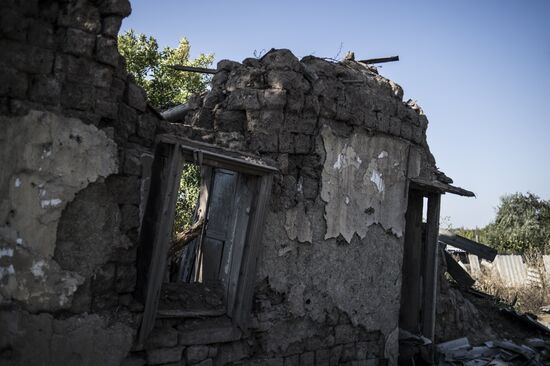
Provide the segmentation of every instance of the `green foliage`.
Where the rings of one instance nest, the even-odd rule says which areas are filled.
[[[190,60],[190,44],[186,38],[182,38],[177,48],[166,47],[161,51],[155,38],[141,34],[136,34],[132,29],[118,37],[118,44],[119,52],[125,57],[128,71],[135,79],[138,85],[142,86],[147,93],[150,104],[160,110],[183,103],[192,95],[206,90],[209,78],[202,74],[177,71],[170,68],[169,65],[183,65],[199,67],[209,67],[213,60],[213,54],[200,54],[195,60]]]
[[[199,197],[200,187],[200,167],[193,164],[186,164],[182,173],[176,204],[176,212],[174,224],[174,232],[182,232],[191,227],[194,222],[193,217],[196,205]]]
[[[482,228],[468,229],[462,227],[451,229],[454,233],[490,246],[496,249],[501,254],[522,254],[535,251],[545,253],[550,252],[550,201],[541,199],[532,193],[523,194],[519,192],[501,197],[494,222]]]
[[[183,65],[208,68],[213,62],[213,54],[200,54],[195,60],[190,60],[190,44],[186,38],[182,38],[176,48],[166,47],[160,51],[157,39],[143,34],[136,34],[132,29],[118,37],[118,45],[119,51],[125,58],[128,72],[134,77],[137,84],[144,88],[147,94],[149,102],[154,107],[161,110],[186,102],[191,95],[200,93],[206,90],[209,78],[202,74],[177,71],[168,66],[172,65]],[[188,163],[183,170],[176,205],[174,232],[183,232],[193,224],[193,217],[200,190],[200,167]]]
[[[524,253],[525,251],[538,250],[546,253],[550,248],[550,201],[541,199],[537,196],[531,193],[524,194],[520,193],[503,196],[501,202],[498,208],[495,221],[486,227],[487,233],[487,239],[490,244],[502,253]]]

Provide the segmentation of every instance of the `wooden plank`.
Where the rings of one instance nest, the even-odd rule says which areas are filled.
[[[255,188],[259,180],[255,177],[241,175],[238,187],[235,204],[237,216],[233,226],[233,232],[232,236],[233,240],[232,250],[229,254],[231,257],[229,261],[227,293],[227,305],[228,313],[232,315],[237,295],[238,286],[241,276],[241,266],[244,253],[253,201]]]
[[[238,178],[238,173],[224,169],[214,169],[213,180],[210,191],[209,205],[207,217],[207,225],[204,234],[204,238],[202,248],[203,255],[202,260],[202,266],[203,270],[202,277],[203,281],[208,280],[216,280],[220,279],[224,285],[228,284],[220,268],[224,266],[223,259],[228,260],[229,258],[226,252],[231,250],[232,242],[232,233],[230,229],[235,218],[235,197]]]
[[[147,282],[146,290],[145,307],[141,326],[138,339],[138,344],[143,344],[152,329],[154,325],[163,278],[165,273],[167,258],[167,253],[170,243],[175,212],[176,198],[178,192],[180,179],[182,170],[183,158],[180,149],[178,145],[172,145],[170,150],[169,163],[165,165],[169,169],[166,178],[163,182],[163,187],[160,191],[161,196],[155,198],[162,201],[162,208],[153,244],[153,249]]]
[[[406,330],[414,334],[418,334],[420,330],[419,328],[421,309],[421,271],[423,258],[422,231],[423,196],[421,192],[416,190],[409,190],[408,203],[406,214],[406,222],[402,271],[401,303],[399,324],[401,328]]]
[[[251,310],[256,277],[256,265],[262,249],[262,241],[263,229],[268,209],[272,186],[273,179],[273,175],[264,175],[259,180],[258,188],[253,211],[251,213],[251,217],[247,237],[248,238],[243,258],[241,278],[239,282],[236,299],[236,303],[232,314],[229,314],[233,319],[234,324],[238,326],[244,331],[248,322]]]
[[[357,61],[361,63],[370,64],[385,63],[390,62],[399,61],[399,56],[393,56],[391,57],[377,58],[362,60]]]
[[[245,155],[235,151],[222,148],[209,144],[192,140],[187,138],[166,134],[157,135],[157,141],[176,144],[181,144],[184,156],[188,160],[193,161],[193,153],[197,151],[202,151],[203,155],[203,164],[223,168],[254,175],[272,174],[279,171],[278,170],[262,161],[259,157],[251,155]]]
[[[192,72],[199,73],[215,74],[219,71],[217,69],[213,69],[198,67],[187,66],[181,65],[169,65],[169,67],[175,70],[180,71]]]
[[[457,283],[460,287],[467,288],[471,287],[475,282],[475,280],[456,262],[452,255],[445,251],[445,257],[447,264],[447,271]]]
[[[458,187],[436,180],[429,180],[418,177],[414,178],[410,178],[411,183],[419,189],[427,192],[438,193],[450,193],[468,197],[475,197],[474,193],[465,189]]]
[[[436,298],[437,293],[438,263],[438,240],[440,208],[440,194],[428,194],[427,220],[424,250],[423,292],[422,311],[422,334],[426,337],[435,342]]]
[[[440,230],[439,235],[439,241],[452,246],[462,249],[470,254],[474,254],[481,258],[485,259],[489,261],[493,261],[497,254],[496,250],[488,246],[469,239],[446,230]]]
[[[150,264],[153,251],[153,245],[160,221],[158,218],[162,209],[164,194],[165,196],[165,182],[169,173],[169,166],[172,149],[170,144],[159,143],[155,148],[155,153],[153,162],[151,168],[149,191],[147,198],[141,226],[137,258],[137,272],[136,295],[139,300],[145,303]]]

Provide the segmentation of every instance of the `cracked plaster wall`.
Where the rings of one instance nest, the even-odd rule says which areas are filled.
[[[262,243],[263,249],[258,269],[254,328],[262,335],[254,336],[262,355],[290,354],[300,342],[307,345],[312,334],[330,334],[322,343],[333,352],[340,324],[330,330],[330,314],[336,311],[356,329],[380,333],[382,345],[374,356],[396,362],[402,262],[408,178],[421,176],[431,178],[435,171],[435,162],[426,143],[427,118],[414,102],[403,102],[401,87],[377,74],[375,69],[350,60],[334,64],[311,56],[299,60],[287,50],[272,50],[260,59],[246,59],[241,63],[221,61],[209,92],[188,102],[184,112],[162,126],[163,130],[259,156],[279,169],[274,185]],[[264,286],[271,295],[264,295]],[[297,321],[300,327],[291,327]]]
[[[145,93],[128,76],[123,58],[118,53],[116,39],[122,20],[131,10],[128,0],[75,1],[55,0],[28,0],[3,2],[0,24],[0,168],[0,364],[12,365],[119,365],[129,351],[142,308],[132,295],[136,280],[135,261],[142,186],[146,187],[147,163],[150,159],[158,122],[158,114],[147,105]]]
[[[2,270],[0,293],[5,301],[12,299],[25,303],[28,308],[34,310],[55,310],[69,307],[72,295],[83,282],[83,277],[76,272],[63,270],[52,258],[55,250],[58,223],[64,209],[77,193],[91,183],[118,172],[118,157],[116,144],[103,132],[76,119],[63,117],[49,112],[34,111],[21,118],[0,118],[4,127],[0,133],[1,164],[4,168],[0,177],[1,200],[0,205],[0,238],[3,250],[10,250],[10,255],[4,256],[1,266],[10,270]]]

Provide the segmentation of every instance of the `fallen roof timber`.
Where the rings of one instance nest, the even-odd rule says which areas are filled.
[[[447,245],[450,245],[462,249],[470,254],[474,254],[481,258],[492,262],[495,258],[497,254],[496,250],[485,245],[458,235],[446,230],[439,230],[439,241]]]
[[[447,265],[447,271],[457,283],[460,287],[467,288],[471,287],[475,282],[475,280],[461,267],[449,253],[445,252],[445,258]]]

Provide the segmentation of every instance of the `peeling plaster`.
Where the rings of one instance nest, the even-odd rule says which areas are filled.
[[[68,118],[49,112],[32,111],[22,117],[1,117],[0,122],[3,127],[0,133],[0,164],[3,168],[0,174],[0,207],[6,207],[0,211],[0,223],[9,222],[10,227],[23,234],[26,245],[46,257],[52,257],[56,240],[57,222],[66,204],[72,200],[77,192],[99,178],[118,172],[118,154],[116,144],[102,131],[75,118]],[[10,181],[19,181],[19,188],[15,184],[7,186]],[[78,142],[70,136],[80,135]],[[43,155],[49,159],[40,159]],[[9,215],[11,209],[14,213]],[[45,198],[47,191],[49,196]]]
[[[21,117],[0,117],[0,123],[3,127],[0,131],[0,221],[0,242],[11,243],[14,247],[2,253],[10,253],[9,259],[0,270],[4,279],[8,277],[8,283],[0,287],[0,296],[6,299],[14,299],[26,304],[28,310],[56,310],[70,306],[72,295],[85,279],[77,273],[63,270],[52,258],[55,250],[58,223],[62,213],[68,203],[74,199],[76,193],[99,179],[118,172],[118,153],[116,143],[102,131],[75,118],[67,118],[51,112],[32,111]]]
[[[31,273],[36,277],[44,277],[45,275],[43,267],[47,264],[42,260],[38,260],[40,261],[33,262],[33,264],[31,268]]]
[[[348,138],[336,136],[329,127],[325,126],[321,132],[326,154],[322,175],[322,183],[321,198],[326,202],[325,217],[327,228],[325,239],[337,237],[341,234],[349,244],[354,234],[363,239],[371,225],[378,224],[398,237],[402,236],[404,230],[406,205],[405,192],[407,185],[405,169],[397,163],[407,161],[408,143],[403,141],[382,135],[369,136],[366,132],[358,131]],[[368,167],[361,162],[369,161]]]
[[[289,239],[293,240],[297,240],[303,243],[307,242],[312,243],[313,232],[312,229],[311,222],[305,211],[304,202],[299,202],[296,206],[288,210],[287,209],[285,227]]]
[[[0,258],[5,257],[13,257],[13,249],[9,248],[0,248]]]
[[[0,280],[1,280],[5,277],[10,275],[14,275],[15,274],[15,270],[12,264],[11,263],[8,267],[4,267],[0,266]]]

